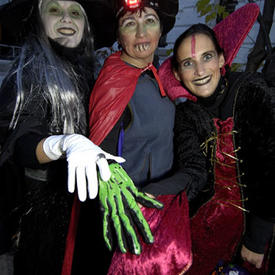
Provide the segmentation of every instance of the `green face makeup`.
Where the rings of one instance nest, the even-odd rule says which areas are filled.
[[[85,12],[82,7],[78,2],[74,1],[70,1],[42,0],[40,8],[40,12],[45,31],[48,37],[54,40],[60,44],[67,47],[76,47],[80,42],[83,36],[85,21]]]
[[[138,14],[131,14],[131,15],[123,19],[120,24],[119,29],[121,32],[126,33],[131,33],[135,32],[139,30],[144,31],[160,28],[160,24],[159,20],[155,15],[151,14],[147,14],[144,16],[142,16]]]
[[[52,1],[48,3],[42,11],[42,13],[45,13],[49,15],[50,16],[63,17],[65,14],[67,12],[69,16],[73,19],[83,19],[84,16],[82,11],[79,5],[77,4],[72,4],[69,8],[65,9],[63,9],[59,3],[54,1]]]

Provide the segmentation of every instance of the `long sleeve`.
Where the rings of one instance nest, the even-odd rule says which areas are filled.
[[[238,144],[241,148],[239,154],[239,158],[244,161],[240,163],[241,171],[245,172],[241,179],[243,184],[247,186],[244,190],[248,198],[247,206],[251,213],[261,218],[274,223],[275,219],[274,194],[275,166],[275,89],[267,86],[261,78],[255,76],[253,80],[246,84],[240,89],[238,103],[236,107],[236,128],[239,132]]]
[[[0,144],[1,148],[0,165],[11,159],[19,164],[23,166],[37,166],[37,161],[35,157],[35,149],[39,141],[44,137],[48,136],[48,131],[47,120],[45,117],[45,113],[44,108],[47,108],[45,101],[38,96],[32,97],[24,108],[14,129],[9,129],[9,126],[12,119],[16,102],[16,94],[15,73],[6,78],[1,87],[0,94]]]
[[[244,244],[248,249],[257,253],[265,253],[265,251],[267,247],[268,242],[271,240],[273,231],[274,224],[271,222],[269,222],[258,217],[252,214],[247,216],[249,217],[248,218],[246,224],[246,230],[244,238]]]
[[[143,191],[157,195],[172,194],[176,194],[182,191],[186,191],[189,201],[196,197],[199,192],[206,186],[208,174],[206,157],[204,156],[200,146],[201,142],[196,128],[196,123],[192,120],[192,116],[188,117],[185,108],[185,103],[177,105],[175,123],[175,139],[174,143],[175,151],[175,172],[168,177],[157,182],[151,183],[143,189]]]
[[[247,216],[246,225],[246,230],[244,238],[244,245],[249,249],[257,253],[264,253],[268,243],[272,237],[273,227],[275,222],[274,191],[274,186],[275,174],[274,170],[275,162],[275,89],[267,86],[263,79],[258,75],[254,75],[252,79],[241,87],[236,108],[236,127],[239,131],[239,137],[240,143],[237,145],[241,147],[240,153],[240,157],[243,161],[240,164],[241,170],[245,172],[241,179],[243,184],[245,184],[244,191],[248,199],[246,206],[250,212]]]

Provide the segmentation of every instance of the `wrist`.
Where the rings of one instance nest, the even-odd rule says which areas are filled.
[[[56,160],[60,158],[64,154],[66,150],[64,150],[65,146],[64,146],[66,135],[54,135],[45,139],[42,146],[43,146],[43,150],[47,157],[52,160]]]

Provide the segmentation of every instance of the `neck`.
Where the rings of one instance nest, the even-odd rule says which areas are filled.
[[[78,46],[73,48],[69,48],[59,44],[59,43],[49,38],[50,43],[54,51],[55,51],[57,55],[70,61],[84,54],[84,45],[82,41]]]
[[[147,58],[132,58],[132,57],[128,55],[123,51],[121,55],[121,59],[125,62],[135,67],[139,68],[143,68],[147,66],[149,66],[147,65],[153,62],[154,55]]]
[[[206,98],[198,97],[197,96],[198,101],[197,102],[202,105],[210,111],[214,116],[219,117],[220,115],[220,106],[226,96],[227,92],[227,80],[223,77],[222,76],[217,87],[214,93],[210,96]]]

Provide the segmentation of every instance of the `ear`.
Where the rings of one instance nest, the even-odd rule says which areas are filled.
[[[179,74],[175,69],[173,69],[173,73],[175,77],[178,81],[181,81]]]
[[[222,68],[225,63],[225,59],[223,54],[222,52],[219,56],[219,67]]]

